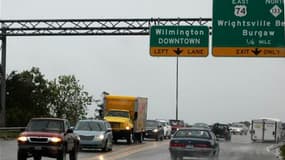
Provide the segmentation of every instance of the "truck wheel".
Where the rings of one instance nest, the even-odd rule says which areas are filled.
[[[127,139],[127,143],[130,144],[134,143],[133,142],[133,133],[129,133],[129,135]]]
[[[27,153],[21,150],[18,150],[17,156],[17,160],[27,160]]]
[[[160,141],[163,141],[164,139],[164,135],[162,134],[160,138]]]
[[[143,133],[141,133],[137,136],[139,136],[138,139],[139,143],[143,143]]]

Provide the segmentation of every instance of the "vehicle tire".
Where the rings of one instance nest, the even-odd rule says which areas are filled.
[[[66,160],[66,151],[65,147],[62,147],[62,149],[57,156],[57,160]]]
[[[171,160],[177,160],[177,156],[174,154],[170,154],[170,156]]]
[[[118,140],[114,138],[113,141],[115,145],[118,141]]]
[[[34,156],[33,159],[36,160],[41,160],[41,156]]]
[[[27,160],[27,153],[21,150],[18,150],[17,156],[17,160]]]
[[[164,139],[164,135],[161,135],[160,140],[161,141],[165,140]]]
[[[78,158],[78,147],[76,144],[73,149],[69,154],[69,159],[72,160],[77,160]]]
[[[108,151],[112,151],[112,141],[110,142],[109,140],[110,144],[108,148]]]
[[[107,152],[108,150],[108,139],[107,139],[103,148],[102,147],[102,151]]]
[[[128,144],[132,144],[133,142],[133,134],[134,133],[130,132],[128,138],[127,137],[127,142]]]
[[[138,141],[139,143],[143,143],[143,133],[139,133],[138,136]]]

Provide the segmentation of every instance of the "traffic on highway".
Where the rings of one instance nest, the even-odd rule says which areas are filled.
[[[32,0],[21,1],[13,0],[2,0],[0,6],[0,160],[189,160],[285,160],[285,141],[284,96],[285,84],[284,68],[285,46],[285,0],[208,0],[190,1],[154,0],[135,1],[131,0],[111,1],[97,1],[91,0],[79,1],[61,0],[56,2]]]
[[[158,140],[151,138],[145,138],[142,143],[127,144],[127,140],[119,140],[111,146],[113,146],[111,151],[107,151],[99,148],[86,148],[78,150],[78,156],[74,159],[82,160],[154,160],[152,159],[161,160],[173,160],[174,158],[171,153],[175,147],[177,151],[182,150],[186,152],[195,149],[196,151],[194,155],[191,154],[183,159],[193,159],[198,158],[222,160],[276,160],[277,158],[273,151],[268,149],[276,143],[269,142],[253,142],[250,135],[251,134],[245,135],[231,134],[231,140],[227,140],[224,138],[216,138],[215,146],[214,150],[207,149],[211,143],[211,139],[206,138],[211,136],[215,139],[215,135],[211,135],[213,132],[206,128],[190,127],[186,127],[186,130],[182,129],[178,131],[176,137],[174,133],[171,139]],[[1,138],[0,143],[0,154],[1,160],[17,160],[17,152],[19,148],[17,144],[18,143],[16,139],[2,140]],[[184,146],[182,140],[186,140],[185,136],[192,138],[186,143],[191,143]],[[212,151],[215,151],[214,157],[208,157]],[[66,155],[65,159],[70,160],[75,158]],[[49,160],[52,158],[42,157],[41,160]],[[201,130],[204,134],[200,134]],[[203,142],[204,137],[206,141]]]

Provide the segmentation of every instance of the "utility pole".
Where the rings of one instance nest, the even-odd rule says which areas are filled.
[[[178,66],[179,62],[178,64],[179,57],[178,59],[179,56],[177,54],[176,63],[176,120],[178,120],[178,75],[179,75],[178,73],[179,69],[178,71],[179,64]]]

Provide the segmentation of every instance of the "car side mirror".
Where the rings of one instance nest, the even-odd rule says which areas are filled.
[[[67,129],[67,133],[73,133],[74,129],[75,128],[71,127]]]
[[[112,128],[107,128],[107,132],[111,132],[112,130]]]
[[[20,128],[20,132],[24,132],[26,129],[26,127],[22,127],[24,128]]]

